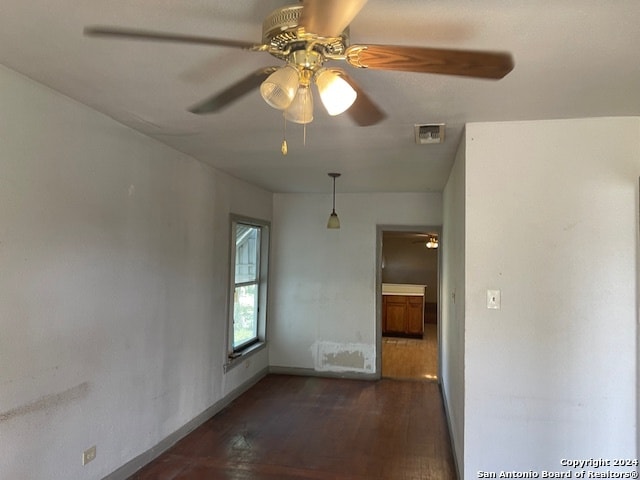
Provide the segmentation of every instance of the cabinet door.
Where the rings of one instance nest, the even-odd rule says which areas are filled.
[[[406,333],[406,326],[407,304],[404,296],[386,296],[386,310],[385,314],[386,318],[385,327],[385,333],[394,333],[399,334]]]
[[[408,297],[407,318],[407,333],[411,335],[417,335],[422,336],[424,331],[424,302],[423,297]]]

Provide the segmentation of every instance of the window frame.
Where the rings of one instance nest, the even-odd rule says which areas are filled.
[[[268,308],[267,299],[269,268],[268,269],[270,234],[270,221],[232,214],[230,214],[230,246],[229,279],[228,314],[227,329],[227,362],[224,369],[230,368],[241,358],[262,348],[266,345],[267,315]],[[234,299],[236,288],[240,286],[253,285],[257,285],[257,335],[234,348]],[[236,238],[238,225],[245,225],[259,229],[257,250],[256,281],[236,283]]]

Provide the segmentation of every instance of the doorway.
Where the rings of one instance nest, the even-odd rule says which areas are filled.
[[[440,229],[431,227],[378,227],[378,289],[379,371],[381,376],[387,378],[434,381],[438,379],[438,353],[439,245]]]

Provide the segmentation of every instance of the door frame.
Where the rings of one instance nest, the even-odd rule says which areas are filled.
[[[376,303],[375,307],[376,313],[376,360],[375,379],[382,379],[382,266],[383,232],[387,231],[406,232],[434,232],[438,234],[439,242],[437,261],[437,297],[438,301],[437,320],[437,340],[438,344],[437,365],[437,382],[440,383],[441,379],[442,366],[441,331],[441,286],[442,256],[441,251],[443,243],[442,240],[442,225],[394,225],[378,224],[376,227],[376,284],[375,288],[376,296]]]

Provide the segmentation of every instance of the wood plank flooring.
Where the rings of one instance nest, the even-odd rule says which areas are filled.
[[[381,479],[396,480],[455,479],[455,471],[439,388],[436,382],[401,381],[388,379],[371,381],[279,375],[268,375],[219,413],[133,476],[130,480],[217,480],[290,480],[294,479],[341,480],[364,480]]]

